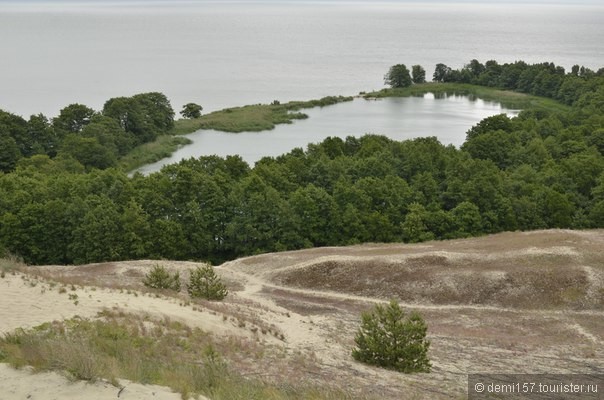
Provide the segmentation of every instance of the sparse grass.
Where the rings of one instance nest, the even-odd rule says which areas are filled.
[[[248,326],[252,329],[258,327],[263,335],[272,335],[280,340],[284,341],[285,337],[282,331],[274,325],[259,317],[259,311],[267,311],[267,308],[258,303],[247,300],[236,299],[231,299],[232,303],[228,304],[199,299],[193,299],[193,304],[199,305],[199,311],[206,309],[212,314],[222,314],[222,318],[223,322],[228,322],[230,318],[234,325],[240,328]]]
[[[0,361],[7,362],[16,367],[31,365],[37,371],[58,370],[66,371],[74,379],[91,381],[106,379],[118,386],[118,379],[128,379],[135,382],[167,386],[180,393],[184,399],[200,393],[214,399],[350,399],[354,397],[339,390],[328,388],[310,388],[289,383],[286,379],[276,383],[268,383],[235,371],[230,366],[229,357],[242,356],[257,360],[263,356],[264,349],[252,343],[230,338],[218,341],[206,333],[169,319],[157,320],[142,316],[117,312],[105,311],[98,320],[75,318],[61,322],[46,323],[30,330],[19,330],[5,335],[0,340]]]
[[[560,254],[518,254],[514,256],[507,253],[492,256],[486,265],[482,256],[470,256],[454,259],[438,255],[427,255],[411,257],[398,261],[376,258],[368,258],[362,261],[323,261],[276,275],[278,282],[295,287],[318,289],[386,299],[397,298],[406,302],[425,302],[429,304],[445,304],[499,306],[520,309],[604,309],[602,298],[587,296],[590,283],[583,269],[573,265],[572,256]]]
[[[13,274],[23,269],[25,265],[21,259],[15,256],[7,255],[7,256],[0,258],[0,274],[3,279],[9,272]]]
[[[404,88],[383,89],[379,91],[363,94],[364,98],[402,97],[421,96],[427,93],[433,93],[435,97],[444,96],[460,95],[467,96],[471,98],[479,98],[488,101],[494,101],[500,103],[505,107],[513,109],[540,108],[555,111],[569,110],[570,108],[554,100],[542,97],[539,97],[512,91],[468,84],[450,83],[427,83],[423,84],[419,84]]]

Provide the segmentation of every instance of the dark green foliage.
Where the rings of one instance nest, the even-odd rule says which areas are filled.
[[[352,355],[355,360],[369,364],[406,373],[423,372],[430,372],[431,366],[428,356],[430,342],[426,339],[427,327],[421,316],[416,312],[406,315],[397,302],[393,300],[387,306],[378,304],[371,312],[363,313],[361,325],[355,338],[356,348],[352,351]]]
[[[426,82],[426,72],[424,68],[422,66],[418,65],[413,65],[412,68],[412,80],[414,84],[421,84]]]
[[[13,137],[9,136],[8,134],[4,134],[0,133],[0,171],[5,172],[9,172],[13,170],[16,166],[17,162],[21,157],[21,153],[16,142]]]
[[[97,115],[92,118],[92,121],[82,129],[81,136],[89,138],[93,138],[97,140],[99,144],[106,148],[109,153],[117,157],[121,157],[134,148],[137,142],[136,137],[130,132],[125,132],[119,125],[116,120],[106,116],[101,115]]]
[[[167,132],[174,126],[174,112],[167,98],[162,93],[154,92],[135,95],[131,97],[124,97],[112,98],[105,103],[103,110],[103,115],[114,119],[124,131],[131,133],[139,144],[145,143],[153,140],[159,135]]]
[[[560,101],[571,106],[585,94],[591,91],[588,81],[594,82],[598,75],[585,67],[574,66],[570,73],[565,73],[565,69],[552,63],[543,63],[530,65],[522,61],[517,61],[513,63],[500,64],[492,60],[488,61],[483,65],[477,60],[473,60],[459,70],[454,70],[443,64],[437,64],[433,78],[434,82],[445,82],[470,83],[485,86],[514,90],[539,96],[549,97]]]
[[[180,277],[179,271],[172,274],[162,265],[155,265],[150,272],[146,274],[143,280],[143,284],[147,287],[154,289],[166,289],[175,291],[179,292],[181,288]]]
[[[116,165],[117,161],[114,153],[108,148],[104,146],[94,137],[84,137],[73,134],[68,134],[62,142],[59,152],[59,154],[66,156],[71,157],[87,168],[105,169]]]
[[[565,75],[549,64],[530,66],[522,62],[501,65],[491,60],[483,65],[474,60],[462,69],[465,76],[485,82],[508,80],[533,86],[527,71],[544,72],[584,83],[571,106],[547,109],[527,107],[516,119],[499,114],[485,119],[471,128],[461,149],[443,145],[434,138],[419,138],[400,142],[374,135],[342,139],[333,137],[275,158],[266,157],[251,168],[239,157],[202,157],[167,166],[155,175],[128,177],[125,173],[111,168],[124,150],[141,141],[137,133],[125,130],[114,111],[134,105],[133,110],[154,109],[159,116],[134,119],[151,128],[151,136],[169,127],[170,111],[160,95],[112,99],[107,107],[107,115],[94,114],[78,132],[59,134],[43,115],[34,116],[28,121],[0,110],[0,186],[0,248],[35,264],[83,263],[142,258],[223,261],[244,255],[317,246],[332,246],[366,242],[412,242],[463,237],[520,229],[604,227],[604,77],[584,71]],[[335,97],[309,102],[237,108],[231,113],[247,124],[247,116],[266,112],[272,125],[275,117],[303,107],[347,100]],[[228,122],[223,112],[219,121]]]
[[[54,157],[56,154],[59,144],[59,139],[55,130],[51,125],[47,117],[42,114],[32,115],[27,124],[27,134],[31,141],[30,155],[37,154],[47,154]]]
[[[510,132],[513,128],[512,122],[510,118],[505,114],[500,114],[494,116],[488,117],[484,119],[474,126],[467,132],[466,141],[473,139],[478,136],[486,133],[493,132],[500,130],[506,132]]]
[[[187,288],[189,295],[196,298],[202,298],[208,300],[222,300],[227,296],[228,292],[227,288],[221,281],[214,271],[213,267],[209,265],[202,267],[197,267],[195,270],[191,271],[189,282]]]
[[[183,108],[180,112],[181,115],[185,118],[187,118],[192,119],[201,117],[202,106],[194,103],[188,103],[183,106]]]
[[[452,72],[451,68],[445,65],[445,64],[440,63],[436,65],[434,74],[433,75],[433,81],[436,82],[447,82],[451,81],[451,72]]]
[[[412,80],[408,68],[403,64],[398,64],[391,67],[388,72],[384,77],[384,83],[394,88],[399,88],[411,86]]]
[[[116,165],[119,158],[124,156],[136,146],[153,140],[159,135],[167,134],[172,128],[174,113],[165,95],[156,92],[139,94],[128,98],[124,97],[111,99],[106,103],[103,112],[99,113],[84,105],[72,104],[62,109],[57,117],[52,119],[52,123],[42,114],[32,115],[28,122],[22,118],[0,110],[0,171],[9,172],[15,168],[19,160],[40,154],[74,160],[87,169],[105,169]]]
[[[18,160],[24,156],[29,156],[33,154],[32,149],[32,143],[27,132],[27,122],[20,117],[10,113],[0,110],[0,171],[8,172],[14,169]]]
[[[53,127],[63,136],[69,133],[79,133],[89,123],[95,114],[94,110],[84,105],[78,104],[71,104],[61,110],[59,116],[53,119]]]

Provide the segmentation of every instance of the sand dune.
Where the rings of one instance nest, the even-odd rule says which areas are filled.
[[[322,248],[262,255],[235,260],[216,268],[232,291],[223,303],[187,304],[185,293],[173,298],[146,293],[140,279],[157,261],[148,260],[64,267],[54,266],[31,268],[0,280],[0,333],[77,315],[94,318],[103,308],[170,318],[221,337],[237,338],[267,349],[253,358],[241,357],[230,362],[246,376],[258,376],[275,382],[339,386],[359,396],[396,399],[406,396],[421,399],[461,398],[465,395],[467,373],[479,372],[550,373],[603,373],[604,364],[604,231],[552,231],[510,233],[470,239],[407,245],[370,244],[340,248]],[[406,375],[358,364],[349,356],[361,311],[395,296],[406,308],[420,311],[428,322],[433,373]],[[0,365],[0,400],[27,398],[117,398],[118,388],[102,382],[94,384],[72,383],[57,373],[37,375]],[[120,398],[179,398],[168,389],[125,383]],[[196,263],[160,262],[185,277]]]

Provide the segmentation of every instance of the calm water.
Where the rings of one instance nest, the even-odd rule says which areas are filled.
[[[418,137],[435,136],[444,144],[461,145],[465,139],[465,133],[473,125],[488,116],[505,112],[513,116],[516,111],[503,109],[499,104],[480,100],[471,100],[467,97],[454,96],[436,100],[433,95],[429,94],[423,97],[391,98],[370,101],[361,99],[322,108],[303,110],[310,118],[303,120],[298,120],[291,124],[278,125],[274,130],[261,132],[228,133],[206,130],[187,135],[194,143],[184,147],[170,157],[144,167],[138,170],[145,174],[157,171],[164,165],[177,162],[184,158],[197,157],[201,155],[217,155],[222,156],[238,154],[251,165],[264,156],[275,156],[283,154],[297,147],[305,148],[309,142],[319,142],[329,135],[344,138],[349,135],[358,136],[367,133],[382,134],[394,139],[401,140]]]
[[[436,63],[441,62],[456,68],[473,59],[511,62],[520,59],[530,62],[552,61],[569,68],[575,63],[598,69],[604,60],[604,4],[587,6],[464,4],[353,2],[332,3],[266,2],[155,1],[153,6],[142,6],[132,2],[118,1],[81,6],[49,2],[27,4],[23,1],[0,0],[0,108],[25,116],[41,112],[52,117],[67,104],[79,102],[99,110],[108,98],[150,91],[164,91],[177,111],[186,102],[198,102],[207,111],[245,104],[318,98],[327,95],[349,95],[383,87],[382,76],[395,63],[422,64],[430,77]]]

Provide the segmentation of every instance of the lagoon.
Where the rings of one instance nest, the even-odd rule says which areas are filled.
[[[570,69],[574,63],[598,70],[601,66],[604,53],[604,6],[600,0],[591,4],[541,4],[518,2],[512,5],[498,2],[433,1],[281,1],[139,0],[45,1],[0,0],[0,109],[27,117],[40,112],[51,118],[62,108],[77,101],[99,111],[109,98],[153,91],[164,92],[177,112],[188,102],[200,103],[206,112],[247,104],[308,100],[336,94],[350,95],[382,88],[384,75],[390,66],[399,63],[423,65],[430,80],[436,63],[444,63],[456,69],[475,58],[483,62],[494,59],[501,63],[523,60],[529,63],[550,61]]]
[[[351,102],[341,103],[325,107],[301,110],[310,117],[304,120],[297,120],[291,124],[277,125],[274,130],[259,132],[228,133],[211,130],[201,130],[186,136],[194,142],[178,150],[170,157],[142,167],[137,171],[146,174],[158,171],[165,165],[178,162],[183,159],[211,155],[225,156],[230,155],[239,155],[252,166],[263,157],[274,157],[288,152],[297,147],[305,149],[309,143],[317,143],[329,136],[344,138],[348,136],[360,136],[367,133],[380,134],[396,140],[412,139],[417,137],[436,136],[442,144],[459,146],[464,142],[467,130],[486,117],[502,113],[514,116],[519,111],[504,108],[498,103],[466,96],[455,95],[438,98],[429,93],[421,97],[398,97],[369,100],[358,98]]]

